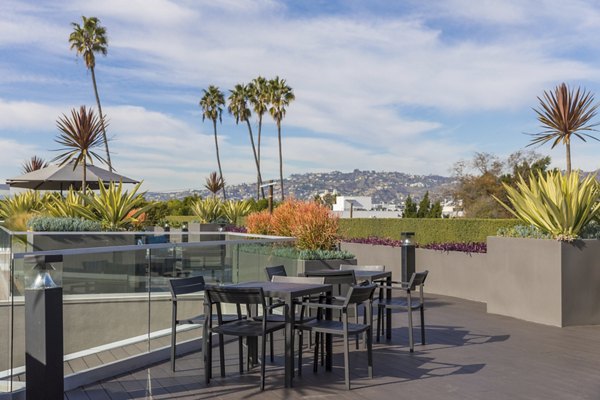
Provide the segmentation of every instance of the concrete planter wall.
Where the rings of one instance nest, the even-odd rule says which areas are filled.
[[[430,270],[425,286],[425,292],[463,298],[474,301],[485,302],[487,298],[488,281],[486,263],[487,257],[486,253],[469,253],[454,251],[449,252],[437,250],[416,248],[416,271]]]
[[[446,252],[442,251],[416,248],[416,271],[430,270],[424,290],[428,293],[459,297],[476,301],[486,301],[487,280],[485,264],[486,260],[486,254],[480,253]],[[355,254],[359,265],[385,265],[387,270],[392,272],[393,279],[400,279],[401,273],[401,247],[342,242],[341,249]]]
[[[580,240],[573,243],[567,243],[550,240],[488,237],[488,268],[489,290],[487,309],[490,313],[500,314],[549,325],[560,326],[600,324],[600,240]]]

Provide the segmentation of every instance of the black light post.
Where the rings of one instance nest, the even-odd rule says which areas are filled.
[[[414,240],[415,232],[401,232],[401,280],[404,282],[408,282],[415,271],[415,245]]]
[[[56,269],[49,263],[62,263],[62,255],[47,255],[43,256],[25,256],[24,264],[35,264],[32,269],[35,273],[32,284],[25,289],[25,327],[26,375],[26,400],[45,400],[64,399],[63,335],[62,289],[53,280],[49,272]]]

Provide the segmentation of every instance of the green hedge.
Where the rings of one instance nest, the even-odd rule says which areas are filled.
[[[341,237],[367,237],[371,236],[384,237],[399,240],[401,232],[415,232],[416,242],[422,245],[433,243],[458,242],[485,242],[487,236],[495,236],[500,227],[511,227],[519,224],[519,220],[513,219],[425,219],[417,218],[395,219],[353,218],[353,219],[339,219]]]

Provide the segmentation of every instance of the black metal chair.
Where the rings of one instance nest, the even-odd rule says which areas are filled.
[[[273,266],[265,267],[265,271],[267,275],[268,281],[272,281],[273,276],[287,276],[287,273],[284,265],[275,265],[277,266]]]
[[[188,278],[170,279],[169,281],[172,303],[171,345],[171,367],[174,372],[175,370],[176,351],[177,339],[177,325],[194,324],[202,325],[204,322],[204,315],[202,314],[191,317],[180,319],[178,315],[178,301],[187,300],[200,300],[197,298],[181,298],[177,296],[192,294],[199,294],[205,291],[205,281],[202,275]]]
[[[321,318],[322,311],[316,320],[306,322],[300,321],[296,326],[297,329],[323,334],[329,334],[343,337],[344,355],[345,381],[346,389],[350,389],[349,345],[349,337],[352,335],[359,335],[366,332],[366,337],[368,364],[368,374],[371,379],[373,375],[372,340],[373,333],[372,330],[372,308],[373,294],[377,286],[373,284],[367,285],[359,285],[350,287],[344,303],[340,305],[309,302],[304,302],[304,306],[310,308],[317,308],[321,311],[327,309],[339,311],[341,315],[341,321],[325,320]],[[367,324],[354,324],[348,322],[348,309],[352,306],[354,306],[365,303],[367,318]],[[313,371],[316,372],[318,367],[319,335],[316,335],[316,340],[314,352]],[[302,336],[300,336],[299,345],[299,369],[302,365]]]
[[[205,372],[205,380],[208,385],[212,376],[212,333],[220,334],[219,347],[221,376],[225,377],[224,348],[223,335],[235,336],[239,337],[239,353],[240,373],[243,373],[243,338],[262,338],[260,358],[261,362],[261,376],[260,389],[264,391],[265,377],[266,336],[271,333],[285,328],[285,322],[273,322],[266,318],[259,320],[244,317],[238,306],[238,319],[223,324],[223,305],[228,304],[255,306],[261,310],[263,315],[268,315],[271,310],[278,307],[288,307],[283,303],[279,302],[271,306],[267,306],[262,288],[243,288],[222,286],[224,287],[207,287],[205,293],[205,312],[206,316],[204,328],[204,338],[206,345],[204,353],[208,366]],[[213,305],[216,309],[218,326],[212,325]]]
[[[392,286],[381,287],[379,299],[377,302],[378,310],[377,335],[377,340],[379,343],[380,330],[382,326],[382,317],[386,309],[397,310],[403,310],[407,311],[408,321],[408,328],[410,352],[414,352],[413,327],[412,310],[420,310],[421,328],[421,344],[425,344],[424,298],[423,287],[429,271],[427,271],[413,273],[409,282],[392,282]],[[387,298],[383,293],[384,290],[393,290],[405,292],[406,296],[391,298]],[[419,297],[415,299],[411,294],[419,287]]]

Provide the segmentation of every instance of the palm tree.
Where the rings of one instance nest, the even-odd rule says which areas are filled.
[[[277,125],[278,134],[279,156],[280,177],[281,195],[281,200],[284,201],[283,167],[282,158],[281,131],[281,122],[286,113],[286,108],[295,98],[292,88],[286,84],[286,80],[280,79],[278,76],[269,82],[269,101],[271,105],[269,111]]]
[[[257,157],[259,168],[260,170],[261,154],[261,143],[262,121],[263,115],[268,111],[269,99],[269,88],[268,81],[263,76],[259,76],[252,80],[248,87],[249,97],[249,101],[252,106],[255,113],[258,118],[257,147]],[[263,188],[262,196],[265,197]]]
[[[215,198],[218,191],[224,188],[225,184],[225,182],[222,177],[221,175],[217,177],[217,173],[214,171],[209,174],[209,177],[206,178],[206,182],[204,186],[204,187],[212,193],[213,198]]]
[[[87,110],[85,106],[81,106],[79,110],[72,109],[70,118],[64,114],[57,122],[57,126],[60,131],[58,138],[54,140],[64,147],[57,151],[65,151],[51,161],[61,160],[60,165],[64,165],[74,159],[74,169],[81,163],[83,166],[82,190],[84,195],[86,192],[87,182],[86,177],[88,160],[93,165],[93,158],[103,162],[107,162],[99,155],[92,150],[101,146],[103,142],[102,129],[104,125],[99,117],[97,117],[92,109]]]
[[[35,155],[28,160],[22,164],[22,171],[24,174],[38,170],[46,167],[50,164],[43,159]]]
[[[87,68],[91,71],[92,82],[102,129],[102,133],[106,156],[107,163],[110,171],[113,171],[109,150],[105,124],[98,92],[95,74],[95,53],[99,53],[105,56],[107,53],[107,48],[108,44],[106,34],[106,29],[100,25],[99,19],[95,17],[86,18],[82,15],[82,26],[75,22],[71,23],[74,29],[69,37],[70,49],[75,49],[78,55],[81,55],[85,61]]]
[[[594,104],[594,95],[584,89],[570,90],[566,84],[562,83],[551,92],[544,91],[543,98],[538,97],[540,109],[534,109],[544,131],[534,134],[530,146],[536,144],[544,144],[553,140],[552,148],[561,143],[565,144],[566,150],[567,175],[571,173],[571,157],[570,150],[571,136],[573,135],[584,141],[586,137],[599,140],[586,132],[595,131],[596,123],[591,123],[592,118],[596,116],[598,104]]]
[[[221,123],[222,119],[222,108],[225,104],[224,96],[217,86],[211,85],[208,88],[203,90],[204,94],[199,104],[203,111],[202,117],[203,121],[207,118],[213,122],[215,144],[219,173],[220,177],[223,178],[223,176],[220,159],[217,135],[217,118]],[[223,185],[223,197],[226,201],[226,195],[225,188]]]
[[[237,84],[230,92],[228,110],[235,118],[237,125],[241,119],[241,121],[245,121],[247,125],[254,158],[257,171],[257,199],[259,199],[261,190],[262,189],[263,193],[262,194],[264,199],[264,190],[261,186],[262,184],[262,180],[258,158],[250,121],[249,120],[251,116],[251,111],[248,107],[248,101],[250,94],[249,85]]]

